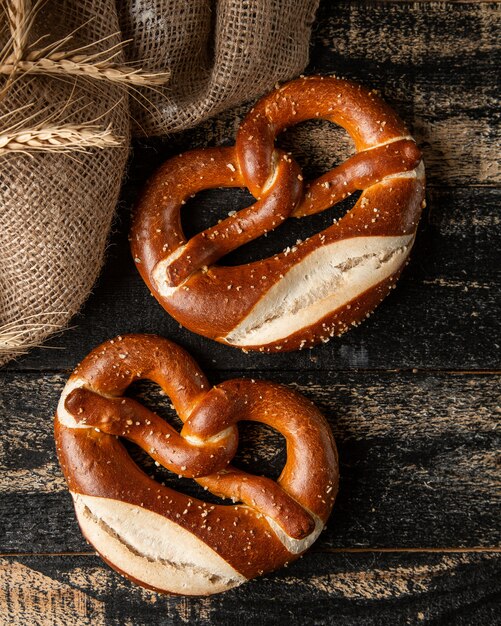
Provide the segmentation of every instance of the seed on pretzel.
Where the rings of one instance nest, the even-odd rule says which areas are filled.
[[[398,116],[376,94],[350,82],[333,77],[307,77],[288,83],[259,101],[241,124],[235,148],[213,148],[186,153],[165,163],[148,183],[136,211],[131,234],[132,251],[140,273],[159,303],[180,323],[195,332],[243,350],[286,351],[310,346],[342,333],[368,316],[394,286],[412,247],[424,199],[424,170],[419,149]],[[291,157],[275,148],[274,139],[284,128],[310,118],[323,118],[343,126],[353,138],[357,152],[344,162],[303,188],[301,171]],[[323,231],[265,260],[234,267],[215,265],[225,254],[273,229],[289,216],[302,217],[323,211],[357,190],[364,190],[354,207],[342,218]],[[187,198],[205,188],[246,186],[258,200],[255,205],[238,212],[187,241],[181,227],[180,208]]]
[[[162,338],[149,335],[130,335],[106,342],[91,352],[75,370],[63,391],[56,414],[55,431],[58,456],[72,495],[78,520],[85,537],[111,566],[138,584],[164,592],[204,595],[223,591],[294,560],[318,538],[332,508],[338,485],[337,456],[332,435],[322,415],[309,401],[286,387],[266,382],[241,379],[227,381],[211,388],[198,366],[181,348]],[[264,423],[284,434],[287,444],[287,462],[277,481],[250,474],[230,465],[238,444],[237,421],[248,420]],[[120,441],[120,437],[136,443],[159,464],[181,476],[190,477],[216,495],[234,500],[232,505],[211,504],[183,494],[153,480],[136,465]],[[130,383],[145,377],[158,383],[169,397],[184,424],[180,433],[137,401],[123,395]]]

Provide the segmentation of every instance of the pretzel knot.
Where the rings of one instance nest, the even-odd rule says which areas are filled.
[[[345,80],[332,77],[310,77],[289,82],[258,102],[240,126],[235,147],[198,149],[176,157],[163,164],[148,183],[137,207],[131,234],[132,251],[139,271],[158,301],[180,323],[195,332],[235,347],[265,351],[291,350],[310,346],[342,333],[368,316],[394,285],[412,247],[420,214],[424,204],[424,170],[419,149],[398,116],[373,92]],[[304,187],[300,168],[291,156],[275,148],[274,139],[286,127],[311,118],[322,118],[343,126],[354,141],[356,153],[346,161]],[[327,209],[357,190],[364,191],[352,209],[343,217],[319,233],[272,257],[235,267],[213,265],[224,255],[275,228],[290,216],[301,218]],[[246,186],[256,198],[255,204],[232,215],[187,241],[181,226],[180,209],[189,197],[206,188]]]
[[[149,335],[130,335],[109,341],[89,354],[70,377],[61,397],[56,414],[55,429],[58,455],[73,498],[78,521],[86,538],[112,567],[140,584],[165,592],[201,595],[222,591],[260,574],[277,568],[303,553],[317,538],[332,508],[338,485],[337,456],[332,435],[322,415],[309,401],[286,387],[266,382],[242,379],[230,380],[212,388],[197,365],[181,348],[162,338]],[[287,462],[277,481],[246,473],[230,464],[238,445],[237,421],[250,420],[267,424],[283,434],[287,443]],[[234,505],[213,505],[178,492],[148,477],[134,462],[118,438],[124,438],[138,445],[159,464],[181,476],[192,478],[215,495],[233,499]],[[122,394],[132,382],[145,377],[161,385],[184,424],[180,433],[142,404]]]

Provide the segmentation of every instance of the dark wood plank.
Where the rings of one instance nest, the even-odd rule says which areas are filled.
[[[97,344],[115,335],[130,332],[150,332],[164,335],[186,347],[204,365],[222,369],[338,369],[445,369],[490,370],[500,368],[499,338],[501,329],[499,312],[501,288],[499,245],[501,222],[499,215],[499,191],[492,189],[435,189],[429,189],[427,210],[423,218],[411,261],[397,287],[365,323],[345,335],[317,348],[293,354],[247,354],[198,336],[180,327],[153,299],[136,271],[128,249],[129,206],[122,207],[101,279],[83,310],[71,323],[75,326],[60,337],[50,339],[47,344],[56,348],[35,350],[7,367],[16,370],[70,369]],[[319,229],[330,216],[319,216],[303,226],[300,221],[287,222],[280,230],[233,254],[233,263],[265,256],[284,247],[284,240],[291,242]],[[219,216],[234,208],[235,197],[240,206],[247,201],[245,193],[216,191],[205,195],[188,206],[187,226],[193,229],[215,222]],[[137,148],[134,163],[135,177],[124,190],[124,198],[131,203],[138,184],[162,158],[150,147]]]
[[[192,624],[245,625],[283,624],[350,625],[364,626],[433,624],[470,626],[476,624],[491,626],[499,623],[497,612],[501,588],[501,558],[494,554],[331,554],[310,552],[304,558],[281,571],[220,595],[204,598],[172,597],[158,595],[131,584],[110,569],[96,556],[49,556],[0,558],[0,603],[8,625],[94,626],[167,624],[172,625]]]
[[[335,9],[329,2],[322,2],[314,30],[311,70],[330,71],[356,79],[379,89],[411,125],[419,141],[423,143],[429,181],[449,184],[476,183],[499,183],[501,173],[498,156],[499,132],[495,120],[498,96],[500,55],[498,36],[501,18],[498,3],[406,2],[389,4],[385,2],[348,2]]]
[[[330,523],[318,543],[318,548],[424,548],[491,547],[501,545],[499,478],[497,459],[499,443],[496,428],[499,418],[499,387],[501,376],[485,375],[337,373],[304,372],[298,384],[296,371],[285,371],[274,375],[274,380],[291,384],[319,404],[330,422],[337,440],[341,464],[341,489]],[[77,528],[68,494],[55,455],[52,431],[52,415],[64,382],[64,376],[2,372],[1,377],[0,419],[5,428],[0,456],[2,503],[0,510],[0,552],[41,552],[80,551],[88,549]],[[245,428],[237,463],[253,472],[277,476],[285,461],[283,441],[273,431],[254,426]],[[191,480],[180,481],[165,470],[156,470],[150,458],[132,452],[147,472],[188,493],[205,497],[204,492]],[[150,385],[141,388],[148,406],[158,407],[162,415],[170,415],[165,399]],[[226,378],[221,372],[209,375],[213,382]],[[257,371],[256,378],[266,378],[266,373]]]
[[[497,184],[501,183],[501,171],[497,148],[500,138],[497,116],[501,54],[498,44],[501,16],[497,3],[415,2],[375,2],[357,1],[333,3],[328,0],[321,3],[313,29],[310,65],[305,73],[331,73],[352,79],[379,90],[409,124],[423,148],[429,183],[438,185]],[[352,148],[344,133],[326,124],[310,124],[305,130],[291,131],[291,147],[302,163],[322,172],[329,168],[335,158],[345,158]],[[248,103],[209,120],[174,140],[182,149],[209,144],[233,143],[236,128],[249,109]]]
[[[499,297],[500,289],[498,244],[500,233],[499,194],[496,190],[432,187],[436,185],[492,184],[499,181],[496,134],[497,69],[500,64],[497,37],[500,13],[495,3],[415,2],[358,2],[322,3],[315,23],[309,72],[337,72],[378,88],[414,127],[418,138],[423,143],[429,184],[428,205],[412,260],[397,289],[365,324],[327,345],[298,355],[247,355],[185,332],[152,300],[133,267],[126,242],[131,204],[149,174],[167,157],[193,147],[233,143],[237,125],[250,106],[246,104],[200,125],[197,129],[165,139],[136,142],[121,207],[103,276],[81,315],[72,320],[77,328],[47,343],[58,351],[38,350],[9,367],[16,369],[41,369],[70,368],[97,343],[113,335],[133,331],[159,332],[188,347],[197,357],[224,369],[284,368],[343,369],[495,369],[499,367]],[[310,176],[324,170],[349,150],[349,141],[326,123],[315,121],[285,134],[284,143],[291,148]],[[233,255],[232,262],[262,257],[319,229],[333,214],[288,223],[277,232]],[[248,193],[215,191],[186,208],[192,216],[185,221],[189,231],[249,202]]]

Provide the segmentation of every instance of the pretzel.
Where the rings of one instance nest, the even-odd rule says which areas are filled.
[[[235,147],[197,149],[165,162],[148,182],[136,209],[131,235],[132,252],[141,275],[160,304],[185,327],[204,336],[246,350],[285,351],[312,346],[359,324],[389,293],[408,258],[424,201],[424,170],[419,149],[398,116],[372,91],[337,77],[305,77],[286,84],[259,101],[240,126]],[[303,188],[301,171],[291,156],[275,148],[274,138],[286,127],[311,118],[322,118],[343,126],[354,140],[356,154]],[[301,218],[327,209],[357,190],[364,190],[352,210],[323,231],[272,257],[235,267],[213,265],[227,253],[275,228],[290,216]],[[232,215],[187,241],[181,226],[180,209],[189,197],[206,188],[247,186],[257,203]]]
[[[206,595],[223,591],[256,576],[275,569],[295,559],[317,539],[331,511],[338,486],[337,454],[331,431],[318,409],[301,395],[281,385],[239,378],[211,387],[201,370],[186,352],[168,340],[151,335],[129,335],[111,340],[94,349],[73,372],[64,388],[55,416],[55,433],[58,456],[72,496],[79,524],[87,539],[113,568],[140,585],[163,592],[192,595]],[[287,446],[287,461],[278,481],[246,473],[230,464],[238,445],[237,421],[248,420],[267,424],[285,435]],[[231,505],[211,504],[183,494],[153,480],[136,465],[121,442],[120,437],[136,443],[159,464],[181,476],[192,478],[215,495],[234,500]],[[123,395],[130,383],[142,378],[153,380],[165,391],[184,424],[180,433],[137,401]]]

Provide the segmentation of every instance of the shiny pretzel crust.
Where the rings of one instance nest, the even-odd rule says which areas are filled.
[[[137,207],[131,235],[132,251],[142,277],[163,307],[188,330],[245,350],[286,351],[311,346],[341,334],[367,317],[394,285],[410,253],[424,201],[424,170],[419,149],[398,116],[373,92],[336,77],[306,77],[287,83],[259,101],[240,125],[235,148],[210,148],[186,153],[165,163],[148,183]],[[357,152],[342,164],[303,187],[301,171],[293,159],[275,148],[274,139],[284,128],[310,118],[323,118],[343,126],[353,138]],[[226,253],[260,236],[292,216],[301,218],[324,210],[359,189],[364,193],[347,215],[317,235],[268,259],[233,268],[215,265]],[[181,227],[179,210],[190,196],[205,188],[247,186],[257,199],[254,205],[235,214],[187,241]],[[293,290],[294,297],[279,304],[285,294]]]
[[[337,456],[332,435],[322,415],[309,401],[286,387],[267,382],[236,379],[211,387],[194,361],[178,346],[162,338],[149,335],[129,335],[106,342],[90,353],[72,374],[62,394],[55,418],[55,433],[58,456],[74,500],[77,518],[85,536],[112,567],[143,586],[171,593],[206,595],[223,591],[295,559],[313,543],[322,530],[332,508],[338,485]],[[237,443],[236,424],[240,419],[262,422],[280,431],[287,440],[287,462],[277,481],[249,474],[230,465]],[[134,463],[119,438],[132,440],[159,463],[184,476],[194,476],[198,483],[215,494],[235,500],[231,505],[213,505],[183,494],[153,480]],[[142,377],[158,383],[171,400],[184,425],[180,433],[142,405],[123,395],[129,385]]]

